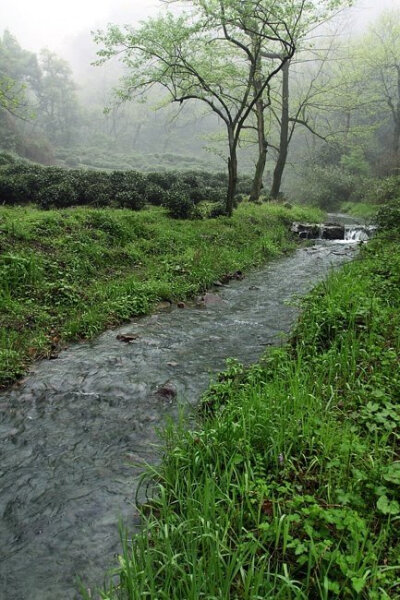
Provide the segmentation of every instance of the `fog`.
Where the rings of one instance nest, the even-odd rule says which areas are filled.
[[[68,59],[76,38],[82,39],[83,35],[88,35],[90,31],[99,27],[104,27],[108,22],[125,23],[134,23],[150,15],[155,14],[162,8],[162,3],[157,0],[136,0],[120,2],[114,2],[110,0],[71,0],[65,3],[55,2],[51,0],[15,0],[11,2],[7,0],[0,0],[0,17],[1,29],[9,29],[25,48],[37,52],[42,48],[47,47]],[[400,0],[359,0],[353,10],[356,29],[361,29],[386,8],[400,7]]]
[[[13,2],[6,0],[0,0],[0,21],[3,29],[8,28],[23,44],[28,49],[36,52],[45,46],[61,54],[67,54],[68,47],[75,35],[86,32],[114,21],[136,22],[155,12],[159,3],[155,0],[138,0],[116,3],[111,0],[72,0],[62,3],[51,0],[38,0],[34,2],[30,0],[17,0]]]
[[[119,63],[115,60],[100,67],[93,66],[98,48],[92,38],[91,31],[106,28],[108,23],[137,25],[140,21],[165,9],[165,4],[160,0],[138,0],[114,2],[110,0],[72,0],[64,4],[48,0],[0,0],[0,33],[8,30],[16,40],[11,66],[16,68],[15,72],[8,71],[9,57],[3,56],[4,72],[26,89],[27,114],[11,115],[0,111],[0,149],[15,152],[27,158],[50,164],[96,168],[136,168],[140,170],[203,167],[217,169],[226,167],[226,140],[223,123],[204,103],[188,102],[184,106],[170,105],[160,110],[160,88],[155,89],[145,103],[131,102],[116,106],[113,90],[122,71]],[[343,11],[334,27],[337,47],[348,45],[348,33],[354,39],[360,37],[385,9],[400,7],[400,0],[358,0],[353,8]],[[322,100],[319,90],[314,89],[318,99],[307,111],[307,123],[315,122],[323,132],[319,140],[333,135],[333,128],[343,128],[340,122],[348,120],[349,108],[336,106],[337,97],[329,98],[329,89]],[[285,176],[286,182],[295,181],[294,172],[303,170],[304,156],[318,150],[318,143],[303,130],[294,135]],[[374,105],[371,93],[371,125],[383,141],[390,135],[390,119],[382,103]],[[248,174],[253,170],[257,155],[257,144],[254,136],[244,135],[240,142],[241,166]],[[268,139],[271,148],[268,155],[266,177],[271,179],[279,140],[278,126],[269,112]],[[291,73],[291,90],[293,97],[300,97],[312,80],[312,58],[303,73]],[[367,136],[371,137],[361,111],[358,115],[356,106],[350,108],[352,120],[363,133],[363,137],[354,136],[355,145],[367,144]],[[339,77],[333,66],[327,66],[318,77],[318,86]],[[44,56],[39,53],[44,48],[49,49],[54,71],[44,76]],[[24,70],[28,55],[32,65],[36,62],[36,72]],[[279,111],[279,91],[276,87],[275,108]],[[111,113],[104,114],[105,106],[112,107]],[[57,62],[56,55],[69,63]],[[53,106],[53,114],[49,114],[49,105]],[[370,148],[377,144],[369,139]],[[339,85],[346,89],[345,79]],[[382,120],[375,121],[379,111]],[[279,87],[279,77],[275,81]]]

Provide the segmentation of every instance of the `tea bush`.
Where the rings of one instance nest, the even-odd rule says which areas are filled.
[[[168,193],[168,196],[166,204],[168,211],[168,215],[173,218],[180,219],[187,219],[192,218],[194,209],[194,203],[185,189],[176,187]]]
[[[202,211],[193,211],[193,207],[202,202],[223,203],[226,197],[227,179],[226,174],[219,174],[203,172],[164,172],[144,174],[135,170],[110,172],[79,169],[65,169],[58,167],[47,167],[21,162],[9,162],[6,156],[0,166],[0,204],[9,205],[23,205],[33,203],[44,209],[78,206],[104,207],[108,206],[140,210],[146,203],[167,208],[170,215],[176,218],[191,218]],[[251,179],[245,177],[240,180],[238,186],[238,200],[251,189]]]

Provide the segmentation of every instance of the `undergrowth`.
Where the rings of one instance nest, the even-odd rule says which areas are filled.
[[[318,219],[318,215],[306,209],[286,209],[279,205],[259,206],[242,205],[230,220],[224,217],[210,220],[186,221],[168,219],[163,208],[153,208],[137,213],[121,209],[97,209],[83,208],[42,211],[32,207],[0,207],[0,387],[10,384],[23,374],[32,360],[52,356],[68,341],[94,337],[105,329],[151,311],[158,302],[181,300],[204,290],[222,275],[259,264],[293,246],[288,233],[290,221],[298,219]]]
[[[123,534],[123,551],[108,589],[104,590],[101,597],[114,600],[283,599],[369,599],[400,598],[400,487],[400,254],[398,241],[376,240],[362,250],[361,258],[333,275],[306,298],[303,314],[287,346],[274,349],[249,370],[233,361],[208,391],[202,404],[200,425],[196,431],[171,426],[165,434],[165,454],[161,466],[149,468],[144,482],[152,481],[152,497],[141,508],[144,529],[132,539]]]
[[[362,218],[369,220],[373,220],[374,219],[379,208],[379,205],[362,202],[346,202],[341,205],[341,210],[346,213],[352,216]]]

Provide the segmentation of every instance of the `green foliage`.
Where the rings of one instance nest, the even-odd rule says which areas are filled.
[[[21,376],[22,376],[25,370],[25,365],[19,352],[13,350],[7,349],[0,349],[0,365],[1,381],[1,385],[6,385],[12,383]]]
[[[39,192],[39,203],[42,208],[51,208],[49,207],[65,208],[69,206],[74,206],[78,204],[78,194],[71,182],[65,181],[57,184],[50,185]]]
[[[19,84],[8,76],[1,74],[0,77],[0,109],[6,110],[12,114],[17,113],[25,104],[24,87]]]
[[[356,217],[361,217],[367,219],[372,219],[378,223],[381,228],[393,230],[397,228],[400,221],[399,203],[400,195],[400,177],[395,176],[384,178],[371,178],[366,181],[361,189],[361,202],[357,197],[356,202],[348,202],[342,204],[341,209]]]
[[[166,204],[168,211],[169,216],[173,218],[182,219],[188,219],[192,217],[194,213],[194,204],[189,195],[184,189],[178,187],[174,187],[168,194]]]
[[[389,204],[383,205],[379,210],[377,214],[377,223],[383,230],[400,232],[400,195]]]
[[[358,177],[345,170],[339,166],[324,166],[315,164],[307,168],[305,176],[302,181],[300,194],[304,202],[325,209],[334,210],[340,207],[342,203],[353,199],[355,195],[359,194],[363,181]]]
[[[221,203],[226,199],[226,177],[208,172],[188,172],[150,173],[146,175],[136,171],[114,171],[110,173],[104,171],[68,170],[58,167],[46,167],[19,162],[9,164],[8,160],[0,169],[0,203],[8,205],[36,203],[44,209],[86,205],[96,207],[112,206],[140,210],[146,203],[168,207],[171,216],[175,218],[190,218],[200,212],[194,210],[194,206],[203,201]],[[243,177],[239,181],[242,190],[250,190],[250,178]],[[235,208],[239,202],[234,202]]]
[[[76,87],[72,78],[72,71],[67,62],[60,58],[54,53],[44,48],[40,53],[39,63],[41,72],[38,117],[39,122],[48,138],[52,143],[61,144],[70,144],[74,137],[76,125],[79,121],[79,109],[75,91]]]
[[[204,398],[201,423],[195,431],[171,426],[164,434],[166,449],[161,466],[149,468],[143,483],[151,483],[152,499],[139,506],[143,519],[143,531],[131,537],[123,531],[123,552],[103,599],[138,598],[231,598],[249,600],[257,598],[322,599],[337,598],[375,600],[398,597],[400,550],[398,532],[400,465],[398,453],[400,430],[400,377],[398,367],[400,352],[400,256],[398,243],[387,243],[378,238],[363,249],[361,257],[316,289],[305,301],[304,311],[289,345],[269,351],[259,363],[247,369],[232,360]]]
[[[30,207],[0,207],[1,252],[0,257],[0,386],[6,385],[22,374],[31,360],[48,356],[67,341],[90,337],[133,316],[148,313],[159,301],[184,299],[204,290],[224,274],[251,267],[292,246],[289,238],[288,211],[279,206],[257,207],[242,205],[232,219],[181,221],[168,218],[164,208],[153,208],[137,212],[125,209],[73,208],[43,211]],[[314,218],[310,212],[294,208],[293,219]],[[181,211],[181,191],[176,197],[177,211]],[[69,182],[62,181],[56,185],[56,193]],[[189,201],[193,211],[198,209]]]
[[[298,188],[295,193],[295,197],[301,197],[302,201],[316,205],[324,209],[336,210],[347,203],[351,206],[359,203],[370,205],[370,209],[366,208],[365,212],[373,213],[375,206],[388,203],[400,197],[400,177],[396,175],[385,177],[373,177],[370,169],[362,151],[353,149],[349,152],[342,154],[337,149],[326,146],[322,152],[307,165]],[[362,209],[354,216],[362,216]]]
[[[23,50],[9,31],[5,30],[0,40],[0,108],[5,110],[17,117],[21,117],[25,118],[29,116],[29,103],[27,99],[27,90],[29,86],[32,89],[37,86],[39,78],[39,70],[36,57],[33,53]]]
[[[341,157],[340,163],[343,169],[347,172],[354,175],[368,176],[370,172],[370,167],[365,157],[364,151],[359,147],[351,148],[348,154],[343,154]]]
[[[364,196],[366,201],[375,204],[386,204],[400,198],[400,176],[391,176],[385,178],[373,179],[369,184]]]
[[[152,183],[150,182],[147,187],[146,191],[146,195],[147,201],[151,204],[155,206],[160,206],[164,205],[167,201],[168,195],[167,191],[162,187],[156,183]]]
[[[375,223],[375,218],[377,211],[379,207],[376,205],[363,202],[346,202],[340,205],[340,211],[346,213],[352,216],[360,218],[367,221],[371,220]]]
[[[64,61],[48,50],[43,50],[40,54],[40,59],[33,53],[22,49],[15,38],[6,30],[0,38],[0,109],[2,113],[0,132],[0,145],[30,159],[50,165],[54,162],[52,143],[70,144],[77,136],[77,126],[81,121],[70,68]],[[22,121],[35,121],[35,129],[23,127]]]
[[[14,156],[12,154],[4,152],[0,152],[0,166],[13,164],[14,162],[15,164],[16,160]]]

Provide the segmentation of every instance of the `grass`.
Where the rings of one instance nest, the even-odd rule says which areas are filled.
[[[400,474],[400,242],[376,239],[363,249],[362,257],[333,275],[306,298],[303,314],[287,346],[271,350],[259,363],[246,370],[233,361],[206,394],[201,407],[197,431],[187,431],[184,425],[169,428],[164,435],[165,453],[162,465],[150,468],[143,482],[152,481],[152,498],[140,507],[143,518],[143,531],[130,539],[124,531],[122,554],[110,584],[101,597],[114,600],[283,599],[356,599],[380,600],[400,597],[400,511],[399,496]]]
[[[57,148],[56,153],[57,164],[67,167],[80,167],[92,169],[119,170],[123,169],[128,170],[133,169],[145,172],[155,170],[159,172],[173,170],[183,171],[192,169],[215,170],[215,160],[210,159],[204,152],[202,156],[196,155],[192,155],[188,152],[184,154],[180,154],[173,152],[146,153],[130,152],[112,152],[109,148],[105,148],[93,146],[88,146],[73,148]]]
[[[0,387],[8,385],[24,374],[32,360],[49,356],[65,344],[74,340],[91,338],[107,328],[149,312],[162,300],[175,301],[190,297],[204,290],[224,274],[249,268],[293,247],[288,232],[288,224],[295,219],[318,219],[318,214],[309,210],[297,208],[290,210],[278,205],[251,206],[247,204],[240,207],[232,219],[220,218],[212,220],[182,221],[168,219],[163,209],[150,209],[139,212],[114,209],[97,210],[86,208],[44,211],[31,207],[0,207]]]
[[[341,210],[346,213],[350,215],[355,217],[359,217],[368,220],[373,220],[380,206],[375,204],[359,202],[346,202],[341,205]]]

